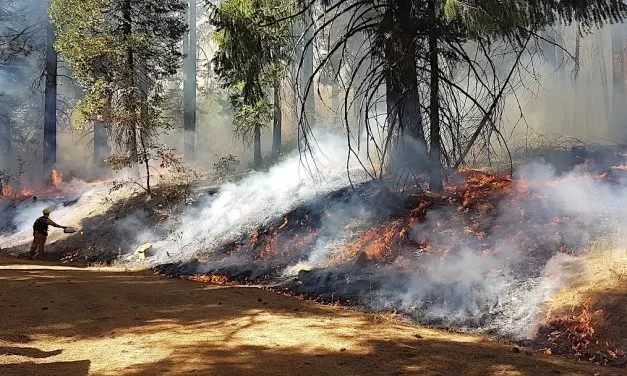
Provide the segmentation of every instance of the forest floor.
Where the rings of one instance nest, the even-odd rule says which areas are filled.
[[[598,366],[491,341],[484,337],[435,330],[405,323],[396,316],[366,314],[339,307],[323,306],[248,286],[217,286],[157,276],[147,272],[134,272],[113,268],[76,267],[49,262],[34,262],[0,255],[0,376],[25,375],[120,375],[124,376],[159,375],[443,375],[625,375],[625,370]]]

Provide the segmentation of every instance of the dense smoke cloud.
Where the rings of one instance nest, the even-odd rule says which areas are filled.
[[[345,136],[324,131],[317,131],[315,135],[318,144],[312,150],[313,160],[294,151],[286,159],[272,167],[266,172],[254,172],[239,182],[223,184],[216,195],[202,200],[197,207],[184,214],[171,239],[155,244],[161,257],[165,257],[165,252],[177,259],[185,259],[191,257],[200,250],[209,250],[252,231],[296,207],[320,195],[345,187],[349,184],[348,172],[354,183],[363,182],[367,177],[362,168],[355,160],[347,166],[348,153]]]

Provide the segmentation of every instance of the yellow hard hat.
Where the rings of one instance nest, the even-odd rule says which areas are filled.
[[[43,213],[44,215],[46,214],[50,214],[51,212],[52,211],[48,208],[44,208],[46,209],[43,209]]]

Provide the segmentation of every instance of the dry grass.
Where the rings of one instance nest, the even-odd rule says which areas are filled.
[[[605,241],[600,240],[591,244],[587,254],[582,260],[579,266],[581,270],[570,286],[556,293],[548,305],[547,314],[549,318],[565,315],[580,315],[585,306],[591,315],[594,331],[594,337],[601,347],[605,346],[616,347],[627,351],[627,248],[618,247]]]
[[[4,315],[0,325],[0,374],[4,376],[27,375],[101,376],[196,375],[338,375],[482,375],[530,376],[535,375],[621,375],[622,371],[535,352],[516,349],[472,335],[451,333],[405,324],[394,315],[367,315],[338,307],[322,306],[251,287],[216,286],[112,269],[72,268],[0,258],[0,307]]]
[[[573,284],[567,288],[560,291],[554,295],[549,306],[549,313],[553,313],[556,311],[562,311],[566,308],[580,306],[589,298],[598,298],[599,294],[609,291],[618,291],[625,288],[627,281],[627,248],[612,248],[598,249],[607,245],[600,243],[595,243],[588,254],[585,258],[582,264],[584,270],[582,274],[578,276]]]

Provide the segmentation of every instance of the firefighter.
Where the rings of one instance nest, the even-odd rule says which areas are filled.
[[[39,217],[34,223],[33,228],[33,233],[34,239],[32,245],[30,249],[30,255],[29,259],[33,260],[37,258],[44,258],[44,246],[47,238],[48,232],[48,226],[51,226],[64,229],[68,227],[59,225],[52,221],[49,217],[51,211],[48,207],[43,210],[43,216]]]

